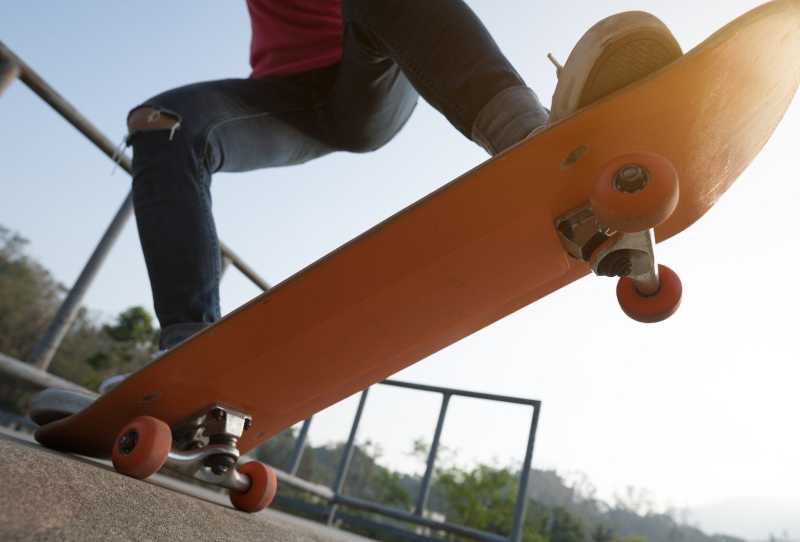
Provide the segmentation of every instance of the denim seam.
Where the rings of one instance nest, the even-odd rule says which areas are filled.
[[[269,112],[261,112],[263,113],[258,113],[223,119],[212,124],[207,128],[204,136],[201,151],[201,158],[206,165],[208,160],[208,146],[209,140],[216,129],[226,124],[241,120],[249,120],[262,117],[270,116],[273,114]],[[225,156],[221,156],[220,167],[221,168]]]
[[[228,118],[218,121],[207,128],[202,144],[201,157],[203,161],[207,161],[208,156],[207,155],[209,139],[216,130],[224,125],[234,122],[241,121],[251,120],[264,117],[271,117],[277,114],[274,112],[260,112],[262,113],[257,113]],[[297,109],[283,112],[284,113],[291,113],[308,111],[308,109]],[[224,159],[224,155],[220,164],[221,169]]]

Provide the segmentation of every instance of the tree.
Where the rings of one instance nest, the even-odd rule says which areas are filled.
[[[446,514],[449,521],[506,536],[512,532],[518,484],[518,473],[512,471],[508,468],[484,465],[478,465],[470,470],[452,466],[437,469],[435,485],[444,495],[446,502]],[[530,501],[523,526],[522,538],[524,542],[545,542],[544,531],[546,516],[543,510]]]
[[[116,322],[113,326],[107,325],[103,326],[103,331],[109,335],[115,341],[125,343],[130,343],[139,348],[149,348],[155,346],[156,336],[156,331],[153,325],[153,317],[142,307],[136,306],[128,309],[117,316]]]
[[[592,542],[614,542],[614,533],[612,529],[606,526],[602,525],[597,525],[592,532],[591,537]]]
[[[552,510],[552,517],[548,531],[548,537],[551,542],[583,542],[585,538],[582,524],[579,520],[562,507],[557,507]]]
[[[41,336],[53,315],[65,288],[54,281],[50,274],[36,262],[30,260],[23,252],[29,241],[1,226],[0,227],[0,352],[18,359],[27,359],[37,339]]]
[[[87,309],[82,306],[54,358],[50,368],[54,374],[89,388],[95,388],[106,376],[134,371],[149,362],[155,343],[156,332],[153,326],[153,319],[142,306],[129,308],[117,316],[112,325],[98,325]],[[67,290],[54,280],[48,271],[24,253],[28,240],[0,225],[0,352],[23,361],[28,359],[36,342],[46,330]],[[0,382],[0,401],[8,408],[23,413],[26,396],[20,393],[20,384],[10,381]]]

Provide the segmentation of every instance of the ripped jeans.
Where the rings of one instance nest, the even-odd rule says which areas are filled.
[[[492,98],[513,87],[528,89],[473,12],[460,0],[343,0],[343,56],[339,64],[294,76],[220,80],[189,85],[163,93],[134,108],[148,107],[177,122],[172,129],[134,129],[127,140],[133,148],[133,195],[137,224],[161,329],[160,348],[169,348],[220,318],[219,285],[221,274],[221,253],[211,209],[211,175],[218,171],[232,172],[299,164],[335,151],[368,152],[385,145],[403,127],[415,107],[418,93],[439,111],[465,136],[470,137],[475,119]]]

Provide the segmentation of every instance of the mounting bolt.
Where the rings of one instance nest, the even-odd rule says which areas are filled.
[[[649,181],[649,174],[647,170],[637,165],[626,165],[618,171],[614,181],[614,188],[620,192],[631,193],[639,192],[645,188]]]
[[[119,440],[118,447],[121,452],[126,455],[131,453],[135,448],[138,442],[138,433],[135,431],[129,431],[122,436]]]
[[[597,270],[597,274],[601,276],[614,277],[626,277],[630,275],[633,269],[632,259],[623,251],[617,251],[606,256],[600,263]]]
[[[205,465],[211,469],[214,474],[220,475],[225,473],[231,469],[234,468],[237,462],[237,458],[226,454],[215,454],[205,459]]]

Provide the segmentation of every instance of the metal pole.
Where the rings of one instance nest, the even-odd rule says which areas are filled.
[[[62,388],[84,392],[91,393],[83,387],[36,368],[29,364],[0,353],[0,372],[10,377],[15,378],[32,385],[38,389],[42,389],[50,387]]]
[[[96,247],[67,296],[49,325],[45,334],[35,345],[29,361],[42,370],[47,370],[61,342],[77,316],[83,299],[114,243],[119,236],[132,211],[132,194],[129,193]]]
[[[427,458],[426,469],[416,504],[414,515],[422,516],[427,502],[436,458],[438,451],[441,435],[451,395],[445,392],[442,398],[442,402],[432,444]]]
[[[369,389],[369,387],[362,392],[355,416],[347,442],[343,451],[343,456],[339,465],[335,481],[332,488],[334,493],[334,500],[338,498],[343,489],[345,478],[350,465],[355,445],[355,441]],[[337,507],[335,503],[330,508],[327,520],[327,525],[332,525],[335,517]]]
[[[257,272],[250,267],[244,260],[235,253],[224,243],[220,241],[221,250],[223,257],[246,277],[263,291],[267,291],[272,288],[269,283],[259,276]]]
[[[222,254],[221,263],[220,278],[222,278],[225,274],[231,263],[231,260],[227,257],[223,255]]]
[[[20,71],[19,67],[11,60],[0,57],[0,94],[2,94],[7,87],[15,80],[19,77]]]
[[[18,67],[20,80],[64,118],[68,122],[98,147],[106,156],[118,162],[120,168],[132,175],[132,167],[130,159],[125,154],[119,154],[113,142],[108,138],[29,66],[0,41],[0,58],[5,58]],[[271,286],[265,281],[224,243],[220,243],[222,252],[240,272],[265,291]]]
[[[517,498],[515,505],[514,518],[512,532],[510,538],[510,542],[520,542],[525,519],[526,509],[528,497],[527,493],[535,439],[541,405],[541,403],[537,403],[533,408],[533,412],[526,451],[521,473]]]
[[[300,464],[307,440],[308,434],[313,417],[310,417],[304,421],[294,447],[290,461],[289,472],[292,475],[296,475],[299,468]]]
[[[20,58],[16,55],[0,41],[0,57],[8,59],[19,67],[20,73],[19,78],[24,83],[36,94],[56,111],[69,123],[90,140],[105,154],[110,158],[115,159],[117,154],[115,145],[85,117]],[[131,173],[130,159],[123,155],[119,161],[120,167]]]

